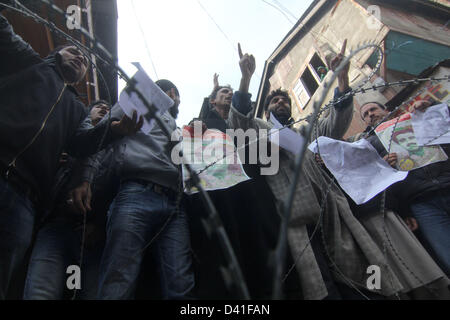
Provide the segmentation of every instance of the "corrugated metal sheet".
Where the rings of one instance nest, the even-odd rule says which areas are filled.
[[[414,75],[417,75],[427,68],[434,65],[440,61],[444,60],[450,57],[450,47],[428,41],[393,31],[389,33],[386,39],[386,56],[388,69],[402,72]]]

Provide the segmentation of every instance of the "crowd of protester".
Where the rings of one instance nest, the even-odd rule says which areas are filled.
[[[68,45],[55,49],[47,58],[41,58],[25,41],[15,34],[9,22],[0,15],[0,299],[126,299],[143,298],[166,299],[235,299],[240,297],[229,273],[229,261],[216,234],[205,228],[210,217],[198,194],[184,194],[181,167],[173,163],[171,156],[173,142],[157,122],[148,134],[142,133],[143,119],[136,112],[129,118],[117,103],[114,107],[104,100],[98,100],[85,107],[73,86],[83,79],[90,66],[84,54],[76,46]],[[450,160],[442,161],[411,171],[406,179],[394,185],[365,204],[357,205],[341,188],[318,154],[306,149],[287,230],[288,251],[283,272],[283,297],[290,299],[450,299]],[[261,164],[243,164],[244,170],[251,179],[230,188],[208,192],[219,216],[242,271],[251,299],[271,299],[273,292],[274,256],[284,209],[283,205],[293,180],[295,155],[287,150],[279,149],[279,170],[273,175],[260,175]],[[219,85],[218,75],[214,75],[214,87],[210,96],[205,99],[201,114],[188,125],[201,121],[203,129],[214,129],[225,133],[227,129],[272,129],[271,116],[300,135],[306,136],[308,121],[293,126],[291,99],[287,91],[280,89],[270,92],[263,104],[265,120],[254,117],[255,107],[248,90],[255,67],[255,57],[242,53],[239,45],[239,65],[242,76],[238,90]],[[350,125],[354,112],[353,96],[332,106],[327,115],[320,118],[309,142],[320,136],[342,140]],[[397,154],[387,152],[372,129],[390,113],[382,103],[372,102],[361,105],[360,114],[368,129],[346,141],[367,139],[390,166],[396,166]],[[157,80],[156,85],[175,102],[161,117],[170,132],[178,131],[176,123],[180,101],[179,89],[169,80]],[[338,74],[334,97],[339,98],[350,92],[348,64]],[[380,285],[369,288],[367,268],[375,265],[381,269]],[[343,49],[329,64],[333,72],[344,61],[345,43]],[[78,266],[82,277],[72,287],[70,266]],[[432,105],[428,100],[414,103],[414,112],[423,112]],[[448,157],[450,153],[448,145],[441,145]]]

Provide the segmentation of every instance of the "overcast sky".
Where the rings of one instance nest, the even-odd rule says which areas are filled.
[[[173,81],[178,88],[181,96],[180,112],[177,121],[178,125],[184,125],[199,114],[203,98],[211,93],[213,82],[213,73],[218,72],[220,84],[229,84],[235,89],[239,88],[240,72],[238,63],[237,42],[241,43],[242,51],[253,54],[256,59],[257,67],[249,90],[256,99],[265,61],[292,27],[296,20],[293,16],[298,19],[310,5],[311,0],[152,0],[118,0],[119,28],[119,63],[130,76],[137,70],[129,63],[139,61],[153,80],[165,78]],[[149,56],[149,52],[153,61],[154,69]],[[119,83],[121,89],[124,83]]]

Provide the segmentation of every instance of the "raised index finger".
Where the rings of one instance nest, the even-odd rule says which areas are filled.
[[[238,51],[240,59],[242,59],[243,55],[241,48],[241,46],[239,42],[238,44]]]
[[[345,55],[345,52],[347,43],[347,39],[345,39],[343,43],[343,45],[340,53],[341,55]]]

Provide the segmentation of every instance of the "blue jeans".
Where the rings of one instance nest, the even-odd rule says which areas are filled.
[[[16,191],[4,180],[0,177],[0,301],[6,298],[8,289],[12,278],[25,261],[24,260],[27,250],[31,244],[35,214],[35,210],[30,200]]]
[[[66,273],[67,267],[71,265],[79,265],[82,231],[82,218],[68,215],[63,212],[58,212],[57,216],[48,221],[38,232],[34,245],[28,268],[24,292],[24,300],[62,300],[66,291],[66,283],[67,279],[71,274]],[[80,269],[81,275],[81,288],[77,293],[77,297],[84,300],[91,299],[95,299],[97,289],[99,264],[103,246],[100,242],[95,248],[84,248],[83,264]]]
[[[112,204],[108,215],[106,243],[101,262],[100,271],[99,299],[129,299],[133,298],[137,280],[146,246],[157,235],[149,249],[155,250],[158,266],[162,295],[163,299],[187,299],[194,286],[194,276],[192,270],[192,262],[190,248],[190,239],[187,220],[184,208],[180,207],[179,212],[171,215],[175,207],[175,200],[165,195],[154,192],[151,184],[142,184],[138,182],[128,181],[121,185],[120,189]]]
[[[431,249],[431,254],[438,261],[436,261],[447,275],[450,276],[450,190],[440,190],[432,193],[434,194],[425,198],[420,198],[411,204],[411,210],[414,218],[417,220],[425,245]]]

